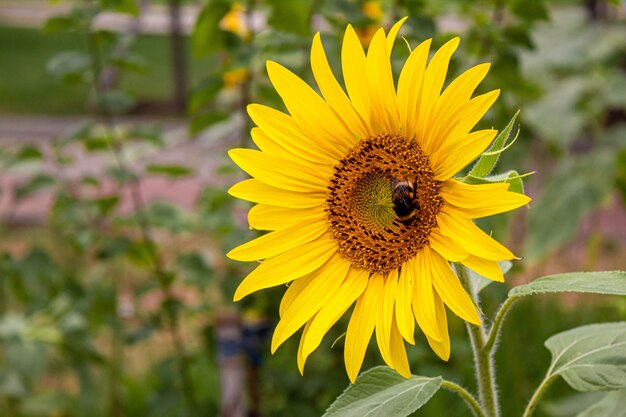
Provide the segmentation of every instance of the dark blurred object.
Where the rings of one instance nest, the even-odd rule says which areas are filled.
[[[587,10],[589,18],[593,21],[604,20],[607,18],[608,12],[607,4],[605,0],[585,0],[585,6]]]
[[[263,361],[263,351],[266,346],[271,327],[269,322],[265,316],[260,315],[255,312],[251,312],[244,315],[242,323],[243,350],[249,363],[248,372],[248,385],[251,403],[249,408],[248,417],[260,417],[261,415],[259,376],[259,371]]]
[[[222,312],[216,317],[217,355],[221,393],[220,410],[219,417],[244,417],[246,414],[246,403],[244,393],[244,385],[245,381],[244,368],[244,362],[241,354],[242,338],[239,314],[235,312]]]

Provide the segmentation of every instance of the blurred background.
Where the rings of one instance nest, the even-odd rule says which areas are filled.
[[[349,383],[343,367],[343,319],[309,360],[302,378],[296,368],[297,337],[292,338],[272,357],[268,345],[283,287],[265,291],[234,305],[231,294],[252,266],[228,261],[223,253],[255,235],[246,222],[247,205],[228,196],[224,190],[245,176],[225,157],[227,148],[251,145],[246,105],[255,102],[285,109],[266,78],[265,60],[277,60],[310,82],[309,51],[312,35],[319,30],[335,73],[340,75],[340,44],[346,24],[353,24],[365,46],[378,26],[390,27],[399,17],[410,16],[400,33],[411,47],[432,36],[436,48],[457,34],[463,41],[451,64],[451,77],[480,62],[494,63],[481,91],[502,88],[500,99],[481,124],[502,129],[520,108],[518,142],[501,159],[498,170],[521,187],[520,174],[534,173],[524,178],[525,191],[534,198],[530,208],[479,223],[525,259],[515,262],[506,285],[492,285],[484,291],[484,311],[490,318],[512,284],[563,271],[625,269],[626,259],[626,5],[618,0],[293,0],[0,0],[0,416],[169,416],[318,416]],[[577,324],[626,319],[625,299],[582,297],[539,297],[524,301],[510,314],[497,357],[504,416],[518,415],[550,362],[542,340]],[[469,345],[461,321],[450,315],[453,352],[449,363],[440,362],[421,337],[408,351],[413,373],[429,376],[442,375],[475,390]],[[594,400],[593,394],[574,395],[561,380],[552,387],[537,416],[572,417]],[[443,390],[417,414],[424,416],[470,416],[462,401]],[[393,57],[396,77],[409,51],[399,39]],[[372,348],[362,369],[382,363]]]

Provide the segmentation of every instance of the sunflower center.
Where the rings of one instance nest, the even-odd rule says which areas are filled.
[[[415,140],[408,140],[400,135],[383,134],[360,141],[336,166],[334,174],[330,181],[327,203],[327,213],[333,238],[337,241],[340,255],[350,261],[355,267],[368,270],[372,273],[385,273],[398,268],[427,244],[430,230],[437,225],[436,216],[443,202],[439,194],[439,182],[435,180],[428,158]]]

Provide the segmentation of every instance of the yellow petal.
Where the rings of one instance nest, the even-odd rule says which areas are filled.
[[[454,80],[449,85],[437,101],[435,108],[431,127],[428,132],[429,141],[441,141],[440,132],[443,128],[448,126],[462,107],[467,104],[478,85],[485,77],[490,67],[490,63],[485,63],[476,66],[466,71]]]
[[[264,204],[257,204],[248,211],[248,221],[250,229],[263,230],[274,230],[283,229],[308,220],[317,219],[321,220],[326,218],[326,214],[322,208],[313,208],[295,209]]]
[[[380,303],[380,294],[383,289],[384,282],[382,275],[374,275],[369,280],[367,288],[357,301],[348,326],[346,334],[344,352],[344,360],[347,373],[352,383],[354,383],[360,370],[367,348],[376,324]]]
[[[369,47],[366,61],[367,65],[367,73],[369,89],[370,89],[372,126],[376,132],[396,133],[399,129],[399,120],[398,109],[393,78],[387,45],[387,41],[382,27],[374,36]]]
[[[344,121],[353,133],[362,139],[368,137],[368,131],[363,121],[358,113],[354,108],[348,97],[335,78],[330,67],[318,32],[314,37],[311,52],[311,65],[314,76],[322,94],[330,106]]]
[[[309,284],[316,276],[317,271],[313,271],[313,272],[307,275],[297,279],[290,283],[287,288],[281,300],[279,307],[279,317],[283,317],[285,312],[291,305],[296,298]]]
[[[300,246],[282,254],[264,261],[241,282],[234,295],[234,301],[238,301],[244,297],[256,291],[286,283],[306,275],[311,272],[316,270],[322,266],[336,251],[336,241],[330,240],[319,240]]]
[[[438,229],[434,229],[430,231],[429,240],[429,244],[434,250],[446,259],[453,262],[458,262],[469,256],[468,252],[464,250],[462,246],[449,237],[442,235]]]
[[[407,270],[409,266],[406,262],[401,269],[399,275],[398,287],[395,306],[395,318],[399,332],[406,341],[414,345],[415,343],[414,337],[415,325],[415,321],[412,310],[413,282],[413,275]]]
[[[472,185],[462,183],[454,179],[450,179],[442,184],[440,191],[440,195],[449,203],[459,208],[467,217],[474,218],[478,218],[513,210],[529,203],[531,199],[527,196],[521,194],[508,191],[510,184],[506,183],[490,184],[482,184]]]
[[[260,260],[272,257],[317,239],[328,230],[328,222],[324,219],[314,219],[305,221],[281,230],[266,234],[241,245],[231,251],[226,255],[231,259],[241,261],[251,261]]]
[[[424,72],[432,39],[428,39],[420,44],[412,51],[403,67],[399,78],[397,94],[400,124],[406,138],[413,138],[415,131],[418,104],[421,94]]]
[[[232,186],[228,191],[229,194],[237,198],[257,203],[282,206],[288,208],[301,209],[306,208],[319,207],[324,205],[326,200],[326,193],[310,193],[287,191],[266,184],[257,179],[247,179]]]
[[[354,107],[360,115],[366,126],[370,135],[374,134],[370,125],[371,103],[367,79],[366,66],[366,57],[357,35],[352,26],[348,25],[344,35],[341,53],[343,77],[347,92]]]
[[[417,108],[418,115],[416,119],[415,131],[418,142],[422,144],[422,148],[430,155],[432,152],[432,148],[426,140],[428,136],[428,129],[431,125],[430,121],[435,107],[436,101],[439,96],[445,80],[451,56],[458,47],[460,41],[458,37],[452,39],[442,46],[434,55],[430,61],[425,71],[424,76],[423,86],[418,103]]]
[[[405,378],[410,379],[412,375],[410,369],[403,339],[399,331],[395,318],[393,318],[390,336],[390,350],[394,363],[396,371]]]
[[[480,275],[491,280],[499,282],[504,282],[504,276],[500,267],[497,262],[485,259],[470,255],[461,262],[469,268]]]
[[[458,278],[447,261],[441,256],[426,246],[423,250],[430,254],[431,266],[433,270],[433,286],[446,305],[458,316],[464,320],[474,324],[480,325],[480,318],[474,303],[461,284]]]
[[[316,142],[322,143],[335,148],[345,155],[356,143],[356,138],[322,98],[309,86],[302,80],[290,71],[281,65],[272,61],[267,61],[267,69],[269,77],[276,90],[283,100],[286,106],[296,123],[305,134]]]
[[[393,358],[391,354],[390,345],[391,330],[394,313],[394,306],[397,289],[398,276],[396,270],[392,270],[386,278],[382,296],[382,301],[379,305],[379,311],[376,326],[376,340],[382,357],[390,368],[395,369]]]
[[[460,210],[467,216],[470,218],[480,218],[489,216],[513,210],[528,204],[531,200],[531,198],[525,195],[513,192],[507,191],[500,195],[497,201],[489,205],[482,204],[482,205],[470,208],[464,208]]]
[[[252,119],[266,135],[286,150],[306,160],[310,160],[319,164],[325,164],[333,166],[343,157],[343,154],[333,147],[323,142],[317,143],[302,132],[292,117],[270,107],[258,104],[250,104],[247,108],[248,113]]]
[[[386,39],[387,41],[387,48],[389,56],[390,56],[398,33],[400,29],[404,23],[408,18],[408,16],[404,16],[406,17],[403,17],[391,27],[388,34]]]
[[[306,323],[300,341],[297,354],[297,363],[299,371],[302,376],[304,375],[304,368],[306,360],[306,355],[305,357],[303,353],[304,341],[308,334],[312,319]]]
[[[470,133],[457,140],[448,143],[455,143],[456,146],[448,145],[439,149],[431,155],[431,163],[435,172],[435,179],[439,181],[444,181],[449,179],[475,159],[486,149],[496,136],[497,131],[492,129],[482,130]]]
[[[350,266],[349,262],[344,260],[340,256],[336,255],[329,260],[324,266],[320,268],[308,285],[298,294],[286,310],[280,321],[277,325],[274,332],[271,344],[271,351],[273,354],[281,344],[307,322],[325,304],[331,296],[339,287],[347,275]]]
[[[308,332],[303,337],[303,343],[302,350],[303,362],[320,344],[324,336],[329,330],[363,292],[368,284],[369,271],[351,268],[348,275],[337,291],[336,291],[310,322]]]
[[[334,172],[334,163],[329,161],[334,161],[334,159],[329,160],[322,163],[315,161],[317,158],[308,157],[304,152],[296,153],[292,152],[289,148],[284,146],[277,141],[271,138],[259,127],[251,128],[251,136],[253,141],[263,153],[289,160],[301,166],[305,165],[308,167],[312,167],[327,178],[331,177]]]
[[[442,183],[440,187],[440,194],[442,198],[452,205],[463,208],[471,208],[475,207],[483,202],[490,204],[498,199],[499,195],[508,189],[509,184],[504,183],[484,184],[466,184],[452,178]]]
[[[434,293],[432,285],[432,272],[428,263],[427,265],[424,251],[419,251],[413,259],[408,260],[405,264],[407,271],[411,277],[413,282],[412,305],[413,312],[416,320],[423,333],[433,339],[437,340],[441,340],[442,336],[439,332],[439,328],[437,321],[433,295]]]
[[[473,223],[470,219],[466,218],[451,208],[444,205],[437,217],[437,221],[442,234],[451,238],[461,245],[468,253],[490,260],[496,261],[514,259],[515,257],[508,249],[489,236]]]
[[[499,96],[500,90],[495,90],[473,98],[461,107],[453,115],[453,116],[446,125],[442,125],[438,132],[437,141],[432,143],[433,147],[429,148],[429,155],[441,148],[453,149],[460,138],[462,138],[469,133],[490,108]]]
[[[434,303],[436,314],[436,320],[439,332],[442,336],[441,340],[436,340],[426,335],[429,345],[438,356],[445,361],[449,360],[450,352],[450,341],[446,314],[444,304],[439,296],[435,291],[434,296]]]
[[[268,135],[264,133],[262,129],[258,127],[253,127],[250,132],[252,140],[259,149],[264,152],[285,158],[299,159],[304,160],[304,159],[288,151],[283,147],[275,140],[274,140]]]
[[[292,191],[303,192],[326,192],[329,178],[328,174],[332,171],[316,170],[312,165],[300,164],[294,161],[259,151],[250,149],[232,149],[227,153],[233,161],[241,168],[249,174],[263,182],[274,187]]]

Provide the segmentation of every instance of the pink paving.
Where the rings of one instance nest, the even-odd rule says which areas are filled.
[[[232,135],[233,126],[219,126],[210,132],[191,139],[187,134],[187,127],[183,119],[159,120],[123,118],[119,123],[155,123],[162,128],[167,145],[163,149],[145,145],[130,145],[125,148],[126,162],[137,173],[141,173],[146,164],[183,164],[195,170],[192,176],[174,180],[153,174],[140,178],[142,193],[145,201],[163,200],[175,202],[185,208],[193,208],[200,191],[206,186],[224,187],[236,180],[215,175],[216,169],[221,165],[230,163],[225,151],[231,143],[240,141]],[[18,202],[13,199],[11,191],[17,186],[24,183],[39,170],[71,184],[86,173],[103,181],[97,192],[101,195],[107,195],[115,184],[103,174],[106,168],[116,164],[110,154],[106,152],[97,155],[86,153],[78,145],[68,150],[76,160],[72,165],[60,168],[51,163],[51,159],[46,157],[44,162],[29,164],[4,172],[0,178],[0,186],[3,192],[0,196],[0,218],[13,223],[44,223],[53,197],[50,190],[43,190]],[[77,126],[81,118],[26,117],[20,116],[0,115],[0,145],[6,149],[20,146],[30,143],[37,143],[45,155],[50,152],[50,143]],[[129,191],[126,187],[122,193],[122,200],[119,208],[121,212],[129,212],[132,208]]]

